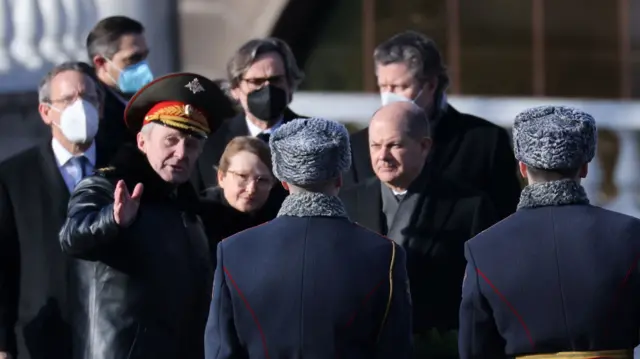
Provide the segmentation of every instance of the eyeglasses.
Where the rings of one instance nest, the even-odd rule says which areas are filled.
[[[54,100],[53,98],[50,102],[53,104],[60,103],[64,105],[65,107],[68,106],[79,98],[79,97],[83,99],[97,107],[100,105],[100,99],[98,96],[82,94],[73,94],[75,95],[70,95],[59,98]]]
[[[231,173],[236,179],[237,184],[241,187],[247,187],[250,183],[254,183],[258,187],[264,188],[269,187],[274,183],[270,176],[253,176],[249,174],[243,173],[227,170],[226,173]]]
[[[286,80],[284,75],[275,75],[275,76],[260,78],[244,78],[243,81],[247,83],[250,88],[259,88],[264,86],[268,82],[275,85],[286,85]]]

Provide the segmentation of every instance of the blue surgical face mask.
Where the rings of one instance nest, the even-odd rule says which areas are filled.
[[[382,106],[385,106],[391,103],[396,102],[415,102],[416,99],[419,98],[422,93],[421,89],[420,92],[416,95],[414,99],[410,99],[403,96],[395,93],[393,92],[382,92],[381,94],[381,98]]]
[[[146,60],[145,60],[129,66],[123,69],[119,69],[120,73],[117,82],[118,87],[122,93],[129,94],[135,93],[154,79],[153,74]],[[116,66],[110,62],[114,67]]]

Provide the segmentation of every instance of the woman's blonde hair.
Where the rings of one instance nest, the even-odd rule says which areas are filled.
[[[240,136],[234,138],[227,144],[219,162],[218,171],[226,173],[230,164],[230,159],[238,153],[244,151],[250,152],[258,157],[268,168],[271,173],[272,171],[272,166],[270,150],[267,144],[263,141],[257,138],[248,136]]]

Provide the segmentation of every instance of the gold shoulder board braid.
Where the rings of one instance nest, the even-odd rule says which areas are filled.
[[[389,290],[388,299],[385,312],[380,326],[376,342],[379,341],[390,310],[393,294],[393,270],[395,261],[396,249],[396,243],[392,240],[389,241],[392,243],[392,250],[389,271]]]

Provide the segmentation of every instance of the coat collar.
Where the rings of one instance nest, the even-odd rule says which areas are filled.
[[[312,217],[320,216],[327,217],[337,217],[348,218],[346,211],[342,202],[338,197],[319,193],[306,192],[300,193],[290,194],[284,201],[277,216]]]
[[[517,209],[551,206],[570,205],[580,205],[589,204],[589,200],[583,187],[576,181],[568,179],[562,180],[530,184],[523,189]]]

